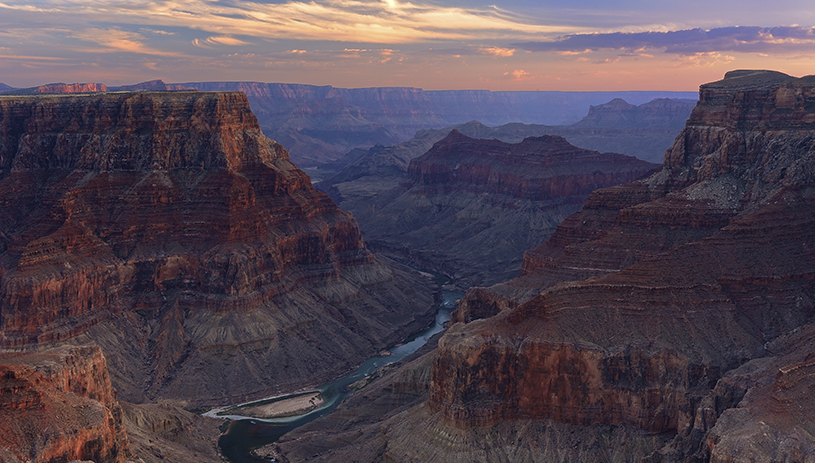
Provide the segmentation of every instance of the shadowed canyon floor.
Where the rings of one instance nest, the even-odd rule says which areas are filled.
[[[721,81],[701,86],[699,103],[667,156],[662,170],[645,179],[594,192],[582,210],[566,219],[546,243],[527,252],[519,278],[503,284],[470,290],[437,348],[346,403],[341,412],[284,436],[277,449],[290,461],[638,461],[659,462],[812,461],[815,452],[813,400],[804,393],[810,387],[813,351],[812,318],[815,313],[815,223],[811,213],[815,204],[815,78],[796,78],[769,71],[733,71]]]

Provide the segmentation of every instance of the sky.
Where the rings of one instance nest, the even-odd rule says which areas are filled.
[[[55,82],[100,82],[112,86],[158,79],[168,82],[241,81],[297,83],[351,88],[395,86],[419,87],[428,90],[454,89],[588,91],[661,90],[696,91],[701,83],[718,80],[731,69],[772,69],[796,76],[815,74],[815,4],[810,0],[613,0],[259,0],[251,2],[232,0],[31,0],[0,0],[0,82],[16,87],[28,87]]]

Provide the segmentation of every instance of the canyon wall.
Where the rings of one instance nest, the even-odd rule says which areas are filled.
[[[311,461],[344,455],[362,461],[498,461],[729,462],[810,461],[814,446],[815,409],[810,405],[815,299],[815,135],[815,77],[796,78],[770,71],[736,71],[700,88],[700,101],[667,155],[663,169],[647,178],[593,192],[583,209],[566,219],[548,241],[526,252],[520,276],[506,283],[469,290],[430,360],[427,401],[381,418],[376,452],[296,431],[280,444],[285,455],[302,455],[300,448],[313,450]],[[355,427],[349,419],[342,432],[350,436]]]
[[[811,78],[794,79],[778,72],[733,72],[722,81],[702,86],[698,105],[667,155],[662,171],[638,182],[595,192],[582,211],[567,219],[548,242],[528,252],[520,278],[491,290],[491,297],[485,300],[473,293],[456,319],[469,321],[478,317],[466,315],[503,296],[513,302],[490,319],[454,325],[441,342],[434,365],[430,404],[449,423],[463,427],[488,425],[505,420],[549,418],[569,424],[623,424],[652,432],[680,432],[693,425],[699,401],[727,371],[766,353],[765,343],[812,320],[815,294],[815,228],[810,212],[815,200],[815,115],[812,111],[815,94]]]
[[[191,406],[222,404],[319,382],[338,374],[431,321],[434,310],[432,282],[411,271],[375,258],[366,248],[354,219],[312,186],[309,177],[290,162],[286,150],[263,135],[244,95],[239,93],[143,92],[76,96],[0,97],[0,282],[0,345],[26,349],[62,342],[100,344],[108,357],[113,380],[121,395],[132,403],[171,397]]]
[[[105,359],[99,347],[82,346],[78,347],[64,347],[39,353],[0,352],[0,460],[10,463],[21,462],[43,462],[89,460],[99,463],[124,463],[130,456],[130,449],[122,418],[123,414],[110,381]]]
[[[517,143],[470,138],[455,130],[424,154],[412,160],[400,186],[371,198],[348,199],[344,202],[354,212],[371,247],[384,253],[448,275],[462,288],[477,284],[490,284],[505,280],[517,274],[524,250],[545,240],[560,221],[579,208],[592,190],[633,180],[650,172],[658,166],[628,156],[579,149],[558,136],[529,137]]]

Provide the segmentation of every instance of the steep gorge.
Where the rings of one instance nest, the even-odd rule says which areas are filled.
[[[311,185],[309,177],[290,162],[286,150],[263,135],[243,93],[142,92],[70,96],[0,97],[0,287],[0,342],[6,348],[35,349],[58,343],[97,343],[108,357],[113,383],[125,400],[139,403],[165,397],[188,407],[221,404],[316,383],[337,374],[430,322],[433,315],[433,283],[416,273],[374,257],[366,248],[354,219]]]
[[[722,80],[701,86],[699,103],[666,157],[662,170],[642,180],[594,192],[582,210],[566,219],[547,242],[527,252],[519,278],[503,284],[470,290],[458,308],[452,325],[422,368],[429,369],[427,401],[416,401],[360,429],[381,429],[375,449],[352,448],[323,434],[312,462],[346,457],[366,461],[637,461],[659,462],[808,461],[815,452],[812,430],[815,414],[805,391],[812,381],[812,318],[815,313],[815,161],[815,77],[796,78],[770,71],[733,71]],[[313,436],[308,429],[288,435],[279,446],[285,455],[304,455]],[[341,426],[345,435],[352,435],[353,424]],[[380,403],[395,393],[383,390]]]
[[[658,166],[629,156],[579,149],[558,136],[529,137],[517,143],[470,138],[455,130],[424,154],[412,160],[401,185],[371,200],[360,199],[346,202],[357,218],[372,248],[397,258],[406,259],[449,276],[463,288],[476,284],[493,284],[518,274],[524,250],[545,240],[565,217],[579,209],[592,190],[633,180],[650,172]]]

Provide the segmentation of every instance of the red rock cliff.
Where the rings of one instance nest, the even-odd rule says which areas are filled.
[[[0,308],[0,343],[6,346],[48,343],[76,337],[101,344],[114,359],[112,369],[118,388],[132,400],[164,395],[202,401],[222,400],[310,382],[339,372],[423,323],[432,305],[428,287],[375,260],[365,247],[354,219],[311,185],[309,177],[289,162],[286,150],[263,135],[243,93],[144,92],[89,96],[9,97],[0,99]],[[386,307],[383,299],[394,298],[401,302]]]
[[[463,189],[476,193],[507,194],[517,198],[541,201],[555,198],[586,195],[598,188],[614,185],[634,180],[654,169],[656,165],[631,157],[614,153],[602,153],[578,148],[570,144],[562,137],[550,135],[528,138],[517,144],[506,143],[498,140],[479,140],[468,137],[455,130],[450,135],[436,144],[425,154],[411,161],[407,175],[412,181],[427,187]]]
[[[474,320],[479,313],[499,313],[490,319],[455,324],[440,342],[433,370],[429,404],[449,423],[462,427],[485,425],[504,420],[546,418],[570,424],[625,424],[652,432],[688,430],[699,420],[697,405],[724,372],[766,352],[764,343],[811,320],[815,310],[815,221],[810,212],[815,204],[815,93],[813,77],[797,79],[779,73],[738,71],[701,88],[699,105],[667,154],[664,169],[646,179],[593,193],[583,210],[563,222],[549,241],[527,253],[520,278],[486,290],[490,297],[468,294],[469,312],[456,317],[461,321]]]
[[[131,453],[122,420],[122,411],[110,382],[105,360],[100,348],[95,347],[65,347],[40,353],[0,353],[0,460],[11,462],[20,461],[40,462],[92,460],[98,463],[123,463]]]

